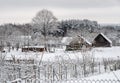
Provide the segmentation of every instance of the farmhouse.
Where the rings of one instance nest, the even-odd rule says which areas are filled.
[[[37,52],[41,52],[45,51],[45,47],[43,46],[26,46],[22,48],[22,52],[26,52],[30,51]]]
[[[108,38],[102,33],[101,33],[97,35],[94,40],[92,44],[93,46],[98,47],[111,47],[112,45],[112,41]]]
[[[72,50],[81,50],[85,48],[89,48],[93,45],[91,43],[87,41],[84,37],[80,36],[76,36],[78,37],[72,38],[73,37],[65,38],[64,39],[66,46],[66,49],[67,51]],[[65,41],[65,40],[66,40],[67,41]]]

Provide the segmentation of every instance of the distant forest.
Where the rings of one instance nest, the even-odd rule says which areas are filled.
[[[113,42],[117,42],[118,39],[120,39],[120,26],[116,25],[101,25],[99,24],[95,21],[91,21],[86,19],[84,20],[78,20],[72,19],[70,20],[59,21],[57,26],[58,30],[51,32],[47,32],[48,36],[52,37],[56,37],[56,38],[60,37],[64,37],[66,36],[70,37],[74,37],[78,35],[81,35],[89,39],[91,38],[92,40],[92,36],[90,36],[92,33],[94,37],[94,34],[103,33],[109,37]],[[14,39],[14,37],[23,36],[31,36],[32,40],[33,41],[44,36],[41,34],[43,33],[39,32],[38,28],[36,28],[36,25],[33,25],[29,23],[30,24],[5,24],[0,26],[0,40],[4,41],[7,40],[7,43],[10,39]]]
[[[118,25],[101,25],[96,22],[98,21],[91,21],[86,19],[84,20],[80,20],[70,19],[72,20],[68,20],[60,21],[58,22],[58,26],[57,26],[59,29],[53,32],[48,32],[49,35],[51,36],[51,35],[55,37],[73,36],[77,35],[77,34],[81,35],[80,34],[84,36],[84,34],[92,33],[101,32],[107,35],[107,34],[111,33],[111,30],[113,34],[114,32],[118,34],[118,36],[120,36],[119,31],[120,33],[120,26]],[[41,35],[42,37],[42,35],[36,27],[35,29],[35,25],[31,25],[30,23],[28,24],[8,24],[0,25],[0,36],[4,36],[7,37],[12,36],[10,37],[15,36],[26,35],[37,36]]]

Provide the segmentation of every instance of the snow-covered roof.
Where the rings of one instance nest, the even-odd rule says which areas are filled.
[[[86,42],[90,45],[92,45],[91,41],[90,43],[86,38],[85,41]]]
[[[102,33],[100,33],[111,45],[112,43],[112,41]]]
[[[82,36],[79,35],[79,36],[72,38],[74,37],[63,37],[62,42],[61,40],[62,44],[69,45],[71,43],[78,42],[80,37],[81,38],[85,41],[83,42],[85,42],[89,44],[90,45],[92,44],[86,39]]]
[[[78,37],[82,38],[84,41],[90,45],[93,43],[90,42],[82,36],[79,35]]]
[[[73,37],[63,37],[62,41],[61,42],[62,44],[69,45],[69,44],[73,39]]]
[[[32,48],[44,48],[46,46],[41,46],[43,45],[39,46],[26,46],[23,48],[29,48],[27,47]]]

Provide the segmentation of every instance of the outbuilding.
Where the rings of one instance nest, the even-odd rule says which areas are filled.
[[[45,51],[45,47],[43,46],[26,46],[22,48],[22,52],[26,52],[30,51],[37,52],[41,52]]]
[[[93,41],[92,45],[95,47],[111,47],[112,45],[112,41],[102,33],[101,33],[97,35]]]
[[[80,50],[88,48],[91,48],[92,44],[87,40],[83,37],[82,36],[79,36],[75,37],[70,37],[65,39],[66,41],[65,40],[66,44],[66,49],[67,51],[74,50]]]

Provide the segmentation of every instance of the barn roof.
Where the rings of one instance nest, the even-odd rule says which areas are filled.
[[[79,35],[78,37],[82,38],[84,41],[90,45],[93,44],[87,40],[87,39],[82,36]]]
[[[96,33],[92,34],[88,36],[88,35],[84,37],[80,35],[79,35],[76,37],[63,37],[62,42],[61,40],[62,44],[66,45],[70,45],[68,44],[78,42],[79,38],[81,38],[87,43],[90,45],[93,44],[90,42],[94,42],[93,41],[98,35],[102,35],[112,46],[112,41],[106,36],[102,33],[98,34],[99,33]]]
[[[61,40],[62,44],[67,45],[69,45],[71,42],[71,44],[76,43],[78,43],[81,37],[84,41],[85,42],[90,45],[92,44],[86,39],[82,36],[78,35],[80,36],[74,37],[63,37],[62,42]]]
[[[40,46],[26,46],[23,48],[42,48],[46,47],[42,45]]]
[[[99,34],[102,35],[111,45],[112,43],[112,41],[102,33]]]
[[[69,45],[69,44],[73,39],[73,37],[63,37],[62,41],[60,42],[65,45]]]
[[[79,39],[80,41],[79,37],[75,37],[70,41],[70,45],[71,44],[79,43]]]

